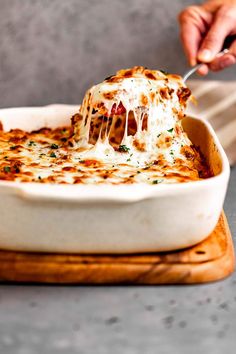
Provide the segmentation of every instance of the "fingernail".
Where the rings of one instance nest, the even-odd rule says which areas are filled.
[[[211,60],[212,58],[212,52],[210,50],[206,49],[205,49],[201,51],[200,51],[198,55],[198,58],[202,61],[206,61],[206,62]]]
[[[193,59],[190,59],[189,63],[191,67],[195,66],[197,64],[196,60],[192,58]]]

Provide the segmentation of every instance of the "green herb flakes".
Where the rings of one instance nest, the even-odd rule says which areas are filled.
[[[119,151],[122,152],[129,152],[130,148],[129,148],[125,145],[120,145],[119,147]]]
[[[31,140],[28,145],[28,146],[32,147],[30,146],[36,146],[36,143],[35,142]]]
[[[158,180],[154,180],[153,179],[152,184],[155,184],[153,185],[161,183],[164,181],[162,180],[160,180],[156,179]]]
[[[169,73],[167,71],[163,70],[158,70],[161,72],[165,75],[168,75]]]
[[[8,166],[4,166],[4,172],[9,173],[11,170],[12,169]]]

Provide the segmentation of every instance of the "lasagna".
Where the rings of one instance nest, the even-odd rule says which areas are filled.
[[[172,75],[159,71],[149,70],[142,67],[135,67],[130,69],[117,71],[116,75],[107,78],[101,83],[90,88],[86,93],[79,112],[72,117],[70,126],[53,129],[45,128],[30,133],[17,129],[8,132],[0,131],[0,179],[11,181],[68,184],[119,184],[146,183],[150,184],[187,182],[209,177],[211,174],[198,148],[193,145],[183,130],[181,123],[188,100],[191,96],[191,92],[185,85],[180,76]]]

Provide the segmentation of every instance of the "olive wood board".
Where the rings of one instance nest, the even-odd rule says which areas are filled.
[[[0,282],[6,282],[40,283],[63,284],[183,284],[204,283],[219,280],[227,276],[233,272],[235,264],[234,251],[232,239],[226,217],[223,212],[215,229],[204,241],[192,247],[181,250],[169,252],[123,255],[93,255],[71,254],[62,254],[23,252],[0,250]]]

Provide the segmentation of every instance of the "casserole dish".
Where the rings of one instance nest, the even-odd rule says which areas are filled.
[[[0,208],[1,219],[0,226],[0,249],[46,252],[85,253],[129,253],[173,250],[190,246],[201,241],[209,235],[216,225],[222,209],[230,172],[228,160],[210,124],[198,118],[187,117],[182,120],[184,129],[194,144],[200,148],[214,174],[211,178],[187,183],[150,185],[143,184],[123,185],[58,185],[34,183],[23,183],[7,181],[0,181],[0,193],[1,197]],[[12,108],[0,110],[0,120],[5,131],[16,128],[28,131],[36,130],[42,127],[56,127],[65,125],[70,123],[70,117],[78,111],[79,106],[61,105],[50,105],[50,106],[31,108]]]

